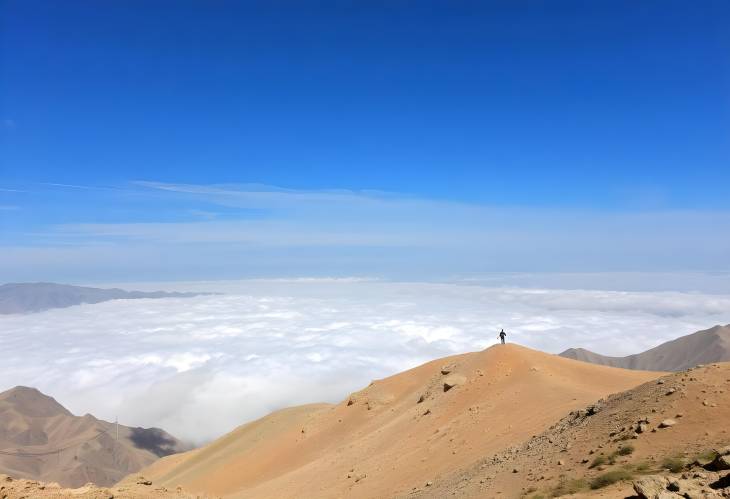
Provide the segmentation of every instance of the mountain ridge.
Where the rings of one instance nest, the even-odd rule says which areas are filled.
[[[211,293],[190,293],[155,291],[151,292],[129,291],[117,288],[100,288],[43,282],[35,282],[33,283],[9,283],[0,285],[0,314],[14,314],[39,312],[56,308],[65,308],[76,305],[85,304],[94,304],[117,299],[132,299],[183,298],[202,295]]]
[[[543,430],[570,410],[575,410],[611,393],[624,390],[657,377],[660,373],[624,370],[578,362],[511,344],[494,346],[486,350],[437,359],[390,377],[374,381],[337,404],[316,404],[285,409],[244,425],[202,448],[161,459],[139,473],[157,485],[210,495],[241,498],[276,497],[393,497],[423,485],[424,476],[440,476],[469,465],[486,453],[514,445]]]
[[[136,428],[103,421],[90,414],[75,416],[52,397],[46,395],[34,388],[18,386],[0,393],[0,472],[17,477],[55,482],[65,486],[77,487],[89,482],[104,486],[113,484],[125,476],[150,464],[163,455],[186,450],[186,446],[163,430],[155,428]]]
[[[730,325],[716,325],[711,328],[703,330],[668,341],[644,352],[623,357],[616,357],[606,356],[581,348],[571,348],[561,352],[559,356],[590,363],[628,369],[663,371],[681,371],[702,364],[730,361]]]
[[[504,449],[492,455],[487,454],[467,468],[440,478],[431,485],[409,494],[409,498],[432,499],[455,496],[465,498],[502,497],[536,499],[540,497],[575,497],[680,499],[684,497],[721,498],[730,496],[730,474],[727,467],[717,469],[706,465],[725,448],[730,456],[730,438],[726,422],[730,420],[730,392],[724,388],[730,383],[730,362],[708,364],[677,372],[670,372],[626,391],[610,395],[580,410],[570,412],[541,433],[534,435],[515,447]],[[648,475],[663,477],[656,482],[673,486],[659,488],[651,495],[637,495],[633,485]],[[612,484],[600,479],[617,474],[622,478]],[[726,478],[713,474],[709,471],[720,471]],[[689,483],[688,476],[701,483]]]

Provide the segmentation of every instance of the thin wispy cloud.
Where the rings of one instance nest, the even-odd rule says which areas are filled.
[[[27,274],[13,279],[50,278],[75,269],[77,275],[101,275],[103,279],[117,279],[120,274],[158,278],[197,278],[206,275],[214,278],[338,274],[413,276],[426,271],[425,277],[492,271],[659,271],[726,270],[730,251],[730,232],[721,229],[730,226],[730,211],[604,211],[476,204],[373,191],[323,190],[297,190],[258,185],[196,185],[153,182],[137,182],[117,189],[87,186],[69,186],[78,192],[73,202],[83,204],[84,192],[88,192],[90,209],[72,212],[60,222],[5,232],[3,271]],[[105,221],[101,221],[91,205],[105,204]],[[91,252],[101,244],[109,245],[108,252]],[[65,261],[62,269],[53,262]],[[157,260],[156,268],[145,264]]]
[[[97,190],[124,190],[124,188],[117,187],[111,186],[89,185],[77,184],[57,183],[51,182],[43,182],[38,185],[49,187],[67,189],[90,190],[90,191]]]
[[[290,189],[274,186],[258,184],[198,185],[138,181],[133,184],[147,189],[171,193],[184,198],[232,208],[263,210],[275,215],[285,214],[298,219],[308,216],[321,216],[327,214],[331,217],[338,216],[366,215],[376,216],[388,209],[402,209],[411,204],[411,209],[433,204],[433,200],[423,199],[403,194],[372,190],[362,190],[330,189],[312,190]]]

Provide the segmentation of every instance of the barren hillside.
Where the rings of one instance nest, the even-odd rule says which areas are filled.
[[[99,420],[88,414],[82,417],[74,416],[54,399],[32,388],[17,387],[0,394],[0,472],[18,478],[27,478],[60,483],[64,486],[78,486],[91,482],[100,485],[111,485],[123,477],[148,465],[162,456],[183,450],[182,445],[173,437],[159,429],[132,428]]]
[[[641,353],[623,357],[615,357],[605,356],[580,348],[572,348],[562,352],[560,356],[591,363],[629,369],[634,369],[664,371],[680,371],[701,364],[730,361],[730,325],[724,326],[718,326],[678,338]]]
[[[185,490],[229,497],[392,497],[424,486],[424,482],[467,468],[485,456],[522,443],[568,413],[609,394],[623,391],[660,375],[656,373],[614,369],[570,360],[513,345],[499,345],[480,352],[455,356],[431,362],[392,377],[376,381],[336,405],[312,405],[283,410],[243,426],[226,436],[201,449],[160,460],[142,473],[156,484],[171,488],[181,485]]]
[[[419,488],[414,497],[424,498],[461,497],[466,498],[491,497],[552,497],[575,491],[578,496],[621,497],[635,497],[631,482],[651,473],[666,473],[666,468],[673,468],[679,473],[696,460],[706,465],[715,450],[730,445],[730,363],[718,363],[664,376],[571,413],[540,434],[517,445],[485,456],[467,469],[450,475],[436,478],[431,486]],[[606,477],[623,478],[614,485],[592,489]],[[699,493],[690,497],[722,497],[706,486],[707,495]],[[666,490],[661,498],[681,497]]]

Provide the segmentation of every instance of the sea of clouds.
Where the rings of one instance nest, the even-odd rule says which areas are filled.
[[[108,421],[118,417],[122,424],[160,427],[197,445],[222,434],[240,424],[281,407],[319,401],[337,402],[370,382],[438,357],[486,348],[496,342],[498,329],[505,327],[510,341],[553,353],[578,345],[610,356],[636,353],[683,334],[730,322],[730,294],[667,291],[598,291],[505,287],[469,282],[441,283],[414,283],[351,279],[287,279],[188,284],[186,290],[221,291],[226,294],[170,299],[120,300],[24,315],[0,316],[1,390],[17,385],[35,386],[78,414],[91,413]]]

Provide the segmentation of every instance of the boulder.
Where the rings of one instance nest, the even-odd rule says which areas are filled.
[[[677,480],[672,480],[669,485],[669,489],[677,492],[681,497],[694,499],[695,498],[709,499],[710,498],[718,498],[723,497],[711,490],[707,490],[699,481],[688,479],[681,479]]]
[[[462,385],[466,382],[467,378],[460,374],[453,374],[445,378],[443,382],[443,391],[446,392],[456,386]]]
[[[669,428],[677,424],[677,422],[673,419],[665,419],[659,424],[659,428]]]
[[[597,405],[591,405],[586,408],[586,416],[591,416],[596,414],[601,411],[601,407]]]
[[[658,475],[650,475],[652,476],[647,476],[633,482],[633,487],[638,496],[643,499],[674,499],[682,497],[667,490],[668,481],[665,477]]]
[[[716,471],[730,470],[730,454],[723,455],[717,455],[713,461],[708,465],[708,469],[709,468]]]

